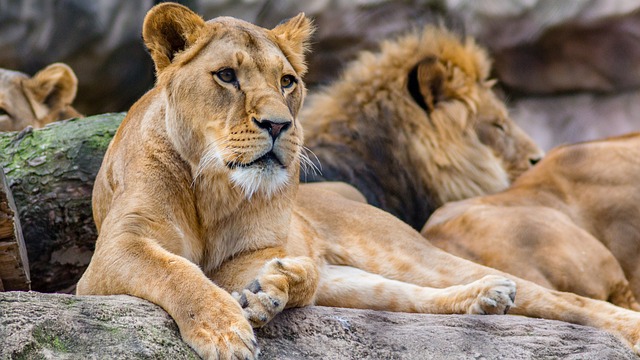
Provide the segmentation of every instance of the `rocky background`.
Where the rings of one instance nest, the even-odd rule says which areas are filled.
[[[380,0],[278,0],[181,0],[208,19],[221,15],[235,16],[268,27],[273,27],[283,19],[302,11],[315,19],[318,29],[314,40],[307,82],[312,89],[335,78],[344,64],[363,49],[374,49],[379,40],[427,23],[441,22],[459,32],[470,34],[488,48],[495,60],[495,76],[500,80],[516,120],[546,149],[562,143],[585,140],[640,130],[640,119],[635,115],[640,109],[640,0],[412,0],[402,1]],[[77,73],[80,81],[77,108],[86,115],[125,110],[153,84],[152,64],[141,43],[141,25],[145,12],[158,1],[100,0],[95,1],[73,0],[26,0],[22,1],[0,0],[0,66],[32,73],[55,61],[67,62]]]

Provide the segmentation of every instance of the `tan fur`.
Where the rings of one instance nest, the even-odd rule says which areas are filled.
[[[505,106],[491,89],[495,81],[489,80],[490,62],[485,52],[470,39],[463,40],[443,29],[428,27],[392,41],[383,42],[379,53],[365,53],[348,67],[340,79],[322,91],[310,96],[300,118],[305,128],[305,143],[317,156],[321,173],[316,175],[308,172],[301,177],[302,181],[332,180],[350,183],[365,195],[369,203],[392,213],[417,229],[421,229],[428,217],[436,208],[447,202],[504,190],[513,180],[541,158],[542,152],[524,132],[511,120]]]
[[[81,116],[71,105],[76,95],[78,81],[72,69],[63,63],[54,63],[41,70],[30,78],[25,74],[15,71],[0,69],[0,131],[16,131],[21,130],[28,126],[35,128],[40,128],[51,122]]]
[[[617,305],[640,310],[636,299],[640,294],[640,266],[637,260],[640,255],[640,187],[637,182],[640,172],[640,134],[605,140],[566,146],[552,150],[543,161],[516,181],[511,188],[501,193],[447,204],[435,212],[421,233],[439,247],[449,252],[482,264],[493,267],[552,288],[613,302]]]
[[[504,314],[513,304],[516,282],[520,288],[515,313],[559,319],[606,328],[634,345],[640,338],[640,315],[605,303],[545,289],[442,252],[425,241],[419,233],[387,213],[363,203],[347,199],[338,192],[315,186],[297,186],[303,134],[296,117],[304,96],[304,85],[299,76],[304,67],[287,59],[301,60],[303,53],[288,57],[285,50],[300,51],[306,46],[287,42],[306,42],[313,28],[302,14],[269,31],[233,18],[218,18],[202,24],[188,8],[166,2],[151,9],[144,23],[167,31],[144,30],[146,44],[163,44],[157,37],[180,33],[180,37],[152,50],[158,72],[158,84],[131,108],[109,147],[95,184],[93,206],[99,236],[91,263],[78,284],[77,294],[131,294],[157,303],[174,318],[183,337],[204,359],[254,358],[257,351],[252,326],[262,326],[285,308],[312,304],[433,313]],[[230,84],[220,80],[220,68],[236,70],[237,83]],[[286,74],[295,76],[299,81],[291,88],[282,88]],[[266,128],[267,119],[278,126]],[[183,33],[184,28],[199,34]]]

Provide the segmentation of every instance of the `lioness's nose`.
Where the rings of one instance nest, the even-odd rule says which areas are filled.
[[[253,118],[254,123],[259,127],[263,129],[266,129],[269,134],[272,138],[274,140],[283,132],[287,130],[291,126],[291,121],[286,120],[280,121],[275,121],[263,119],[259,120]]]

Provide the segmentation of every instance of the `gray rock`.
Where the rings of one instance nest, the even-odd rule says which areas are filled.
[[[262,359],[556,359],[638,359],[629,349],[613,336],[597,329],[554,321],[511,316],[467,316],[410,314],[317,307],[287,310],[264,328],[257,331]],[[194,359],[198,356],[181,340],[176,325],[162,309],[148,302],[128,296],[79,297],[68,295],[19,292],[0,293],[0,359],[165,359]]]
[[[545,150],[564,143],[596,139],[640,130],[640,119],[637,115],[638,90],[640,86],[640,0],[577,0],[567,1],[545,0],[445,0],[447,13],[461,16],[468,32],[489,49],[494,59],[494,71],[501,84],[506,85],[509,97],[515,100],[513,117]]]
[[[495,70],[500,80],[518,92],[544,94],[571,91],[616,91],[639,87],[640,42],[637,35],[640,31],[640,15],[637,11],[640,6],[640,1],[600,0],[576,0],[570,1],[536,0],[447,0],[448,10],[463,17],[468,31],[491,50],[495,58]]]
[[[512,104],[512,117],[544,150],[548,150],[557,145],[598,139],[640,130],[640,90],[615,94],[604,94],[586,93],[549,97],[531,97],[519,99]]]

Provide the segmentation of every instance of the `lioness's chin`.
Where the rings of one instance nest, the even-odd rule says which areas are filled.
[[[238,167],[231,171],[230,176],[231,182],[236,186],[240,187],[245,194],[247,198],[251,198],[255,193],[261,193],[269,197],[271,197],[288,186],[291,180],[291,176],[285,167],[277,165],[265,166],[261,166],[261,164],[245,167]]]

